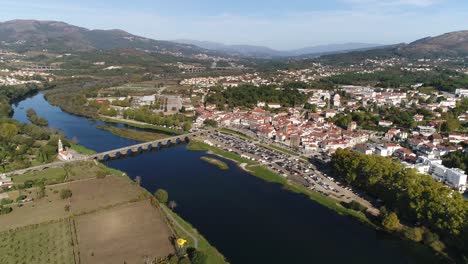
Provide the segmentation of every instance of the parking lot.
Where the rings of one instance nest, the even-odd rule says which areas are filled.
[[[242,157],[258,162],[284,177],[297,182],[312,190],[327,196],[330,196],[340,201],[348,202],[355,200],[372,209],[372,205],[367,201],[363,199],[361,194],[353,190],[348,186],[342,182],[331,177],[321,170],[320,170],[312,163],[304,160],[299,157],[286,154],[266,147],[258,143],[238,137],[234,135],[221,133],[218,132],[210,135],[208,139],[218,147],[237,154]],[[326,159],[317,154],[315,158]]]

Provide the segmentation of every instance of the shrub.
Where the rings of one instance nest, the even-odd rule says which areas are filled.
[[[7,199],[2,199],[0,202],[1,205],[5,205],[13,203],[13,200]]]
[[[439,236],[436,234],[430,231],[426,230],[423,235],[423,241],[424,243],[429,245],[434,242],[439,240]]]
[[[25,195],[21,195],[17,197],[16,202],[19,202],[27,198],[27,196]]]
[[[207,255],[203,252],[201,251],[195,250],[189,255],[190,259],[193,264],[205,264],[207,261]]]
[[[399,219],[396,213],[392,212],[389,214],[383,219],[382,224],[383,227],[388,230],[396,230],[400,228],[400,224]]]
[[[60,195],[61,199],[66,199],[72,197],[72,191],[69,189],[63,189],[62,191],[61,189]]]
[[[347,204],[348,208],[352,209],[353,210],[362,212],[366,212],[367,208],[367,207],[358,202],[354,200],[353,200]]]
[[[159,189],[155,192],[155,196],[157,200],[161,203],[166,204],[168,200],[168,195],[167,191],[166,191],[163,189]]]
[[[422,229],[418,227],[414,227],[414,228],[409,227],[404,230],[404,236],[408,239],[413,241],[418,242],[422,241],[423,237],[423,233],[424,233]]]

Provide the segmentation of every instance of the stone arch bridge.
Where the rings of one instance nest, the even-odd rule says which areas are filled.
[[[192,133],[179,135],[171,137],[153,141],[147,142],[112,150],[107,151],[86,156],[80,159],[76,159],[71,161],[63,161],[45,164],[14,171],[8,172],[0,175],[1,176],[6,176],[10,177],[12,176],[24,174],[30,172],[35,172],[44,170],[50,168],[56,168],[65,166],[68,163],[76,161],[92,160],[103,161],[113,158],[125,157],[131,154],[135,154],[140,153],[144,151],[148,151],[152,149],[158,149],[164,146],[169,146],[174,144],[178,144],[182,142],[188,142],[190,139],[205,136],[213,132],[213,130],[202,130]]]
[[[144,151],[148,151],[152,149],[158,149],[164,146],[169,146],[173,144],[178,144],[182,142],[188,142],[191,138],[200,137],[204,136],[213,131],[209,130],[203,130],[192,133],[180,135],[153,141],[138,144],[121,148],[99,153],[88,156],[88,159],[92,159],[100,161],[107,160],[111,158],[117,158],[143,152]]]

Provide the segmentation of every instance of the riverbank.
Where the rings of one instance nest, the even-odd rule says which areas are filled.
[[[226,170],[229,169],[229,166],[224,162],[220,160],[213,158],[205,156],[200,157],[201,160],[213,165],[214,165],[220,169],[222,170]]]
[[[310,199],[328,208],[341,215],[348,216],[358,220],[360,222],[376,230],[387,233],[399,239],[418,244],[418,242],[408,238],[403,231],[407,230],[412,231],[413,229],[407,226],[401,225],[401,232],[397,232],[386,230],[380,226],[379,220],[373,216],[366,214],[361,211],[357,211],[346,207],[338,201],[334,199],[308,189],[298,183],[287,179],[281,176],[258,163],[241,157],[231,152],[225,151],[219,148],[204,143],[199,141],[191,141],[186,148],[193,151],[207,151],[207,152],[233,161],[237,163],[239,167],[250,174],[268,182],[276,183],[282,185],[284,189],[299,194],[305,195]],[[421,246],[431,248],[439,260],[451,263],[452,260],[445,251],[443,245],[438,247],[439,243],[435,247],[421,244]]]
[[[145,142],[157,140],[165,138],[172,136],[171,135],[164,133],[160,133],[145,131],[141,131],[135,130],[128,128],[120,128],[112,126],[111,126],[99,125],[101,126],[97,126],[97,128],[102,129],[108,131],[117,136],[125,138],[142,142]]]
[[[225,151],[213,146],[209,146],[209,145],[199,141],[191,141],[186,148],[193,151],[207,151],[215,155],[234,161],[243,169],[250,174],[269,182],[281,184],[286,189],[292,192],[305,195],[312,200],[320,204],[329,208],[342,215],[352,216],[361,222],[370,225],[371,227],[379,229],[364,213],[356,211],[343,207],[338,201],[310,190],[298,184],[283,177],[253,161],[245,159],[231,152]]]
[[[194,247],[195,245],[191,237],[193,236],[198,240],[197,249],[207,255],[207,259],[206,264],[223,264],[227,263],[224,256],[201,235],[196,228],[195,228],[176,213],[169,209],[166,205],[153,202],[152,204],[158,208],[165,217],[167,222],[177,237],[186,239],[188,242],[188,247]],[[97,166],[111,174],[118,175],[122,175],[132,183],[135,182],[124,172],[107,166],[102,163],[96,162]],[[73,145],[76,151],[83,154],[96,152],[80,145]],[[147,196],[152,196],[151,192],[140,186],[138,187],[145,192]],[[177,226],[182,226],[183,230],[180,228]],[[174,223],[175,220],[178,223]]]
[[[179,130],[172,129],[160,126],[158,126],[141,122],[133,120],[117,118],[100,115],[98,119],[103,121],[105,122],[112,123],[123,124],[135,127],[137,128],[148,129],[161,132],[172,135],[181,135],[186,133],[186,132]]]
[[[182,237],[188,241],[188,247],[195,247],[194,242],[192,238],[187,235],[185,231],[187,231],[198,240],[198,250],[203,252],[207,255],[206,264],[223,264],[227,263],[224,256],[203,237],[191,224],[187,222],[177,214],[173,211],[169,209],[165,204],[160,204],[162,211],[166,214],[166,218],[177,222],[179,225],[172,223],[171,225],[175,232],[179,237]],[[179,227],[180,224],[182,228]]]

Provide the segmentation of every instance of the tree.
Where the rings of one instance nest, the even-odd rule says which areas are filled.
[[[460,122],[458,119],[454,118],[449,118],[442,124],[441,129],[444,132],[452,132],[458,130],[460,126]]]
[[[203,123],[206,125],[216,127],[218,124],[216,120],[208,119],[206,119]]]
[[[184,131],[189,131],[192,127],[192,123],[189,121],[185,121],[184,124],[184,128],[183,126]]]
[[[8,141],[12,139],[13,137],[13,136],[17,135],[19,131],[18,127],[14,124],[9,123],[5,123],[1,125],[0,130],[0,134],[2,137],[3,138]]]
[[[391,212],[388,216],[384,218],[382,222],[382,226],[388,230],[392,230],[392,231],[396,230],[400,228],[400,223],[397,214],[393,212]]]
[[[189,254],[190,259],[193,264],[206,264],[207,260],[207,256],[204,252],[200,251],[199,251],[195,249],[195,250],[192,251],[191,254]]]
[[[423,231],[422,229],[418,227],[413,227],[415,228],[407,227],[409,228],[405,228],[404,233],[405,237],[410,240],[417,242],[419,242],[423,240]]]
[[[166,204],[168,201],[168,194],[166,190],[162,189],[158,189],[155,193],[155,196],[157,200],[161,203]]]

